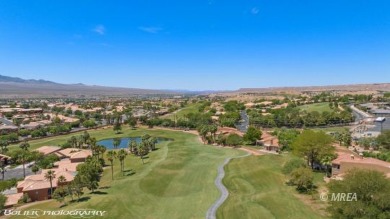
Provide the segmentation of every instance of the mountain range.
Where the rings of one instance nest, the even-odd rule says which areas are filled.
[[[390,92],[390,83],[359,84],[345,85],[312,86],[290,87],[249,88],[243,88],[233,91],[211,91],[213,90],[203,91],[173,90],[160,90],[148,89],[130,88],[112,87],[92,85],[86,85],[81,83],[73,84],[65,84],[39,79],[25,79],[14,77],[0,75],[0,98],[25,98],[48,97],[62,97],[66,98],[89,97],[114,97],[149,96],[162,96],[212,94],[219,95],[255,94],[258,93],[272,93],[297,94],[312,91],[320,92],[327,91],[365,92],[369,93],[386,92]]]
[[[103,96],[110,97],[140,96],[147,95],[177,95],[185,93],[180,91],[144,89],[112,87],[92,85],[85,85],[80,83],[76,84],[65,84],[39,79],[40,80],[32,79],[22,79],[22,78],[0,75],[0,98],[18,98],[51,97],[99,97]]]

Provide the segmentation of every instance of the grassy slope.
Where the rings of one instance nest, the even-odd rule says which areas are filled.
[[[299,219],[304,218],[322,218],[322,216],[306,205],[296,197],[296,191],[291,187],[285,185],[285,176],[280,172],[282,164],[287,160],[287,156],[267,155],[257,157],[251,156],[246,158],[234,159],[225,167],[226,175],[223,181],[230,192],[228,199],[219,209],[217,213],[218,218],[232,219],[237,218],[295,218]]]
[[[300,106],[299,107],[301,110],[305,110],[309,112],[316,111],[320,112],[321,113],[325,111],[329,111],[330,113],[331,109],[329,106],[329,103],[327,102],[323,102],[325,103],[318,103],[308,104]]]
[[[193,113],[198,112],[198,109],[201,104],[200,103],[196,103],[194,104],[190,104],[187,106],[176,112],[176,118],[178,119],[184,117],[184,115],[188,114],[189,113]],[[161,117],[161,118],[174,119],[174,113],[170,114],[167,114]]]
[[[84,196],[91,198],[87,201],[74,203],[60,209],[69,210],[87,208],[107,211],[107,218],[204,218],[206,211],[220,194],[214,185],[217,167],[226,157],[239,155],[244,153],[237,150],[212,147],[199,143],[197,136],[180,132],[157,130],[148,130],[142,129],[134,131],[125,129],[123,136],[139,136],[146,132],[155,136],[167,137],[175,139],[174,141],[166,142],[159,145],[159,150],[152,152],[146,164],[142,165],[140,158],[133,156],[127,157],[125,167],[127,176],[120,176],[118,160],[114,165],[115,179],[112,183],[110,168],[105,169],[100,186],[109,186],[109,189],[100,189],[101,194],[90,194],[88,190]],[[59,203],[53,200],[45,203],[39,203],[30,207],[30,209],[58,209]],[[115,136],[111,130],[90,132],[99,139]],[[48,142],[60,144],[60,140],[30,142],[33,148]]]

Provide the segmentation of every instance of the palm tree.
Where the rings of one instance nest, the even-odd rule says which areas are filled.
[[[98,158],[99,158],[100,151],[99,150],[99,145],[95,145],[97,144],[91,146],[92,156],[94,156]]]
[[[55,177],[55,171],[51,170],[49,170],[45,173],[44,177],[46,177],[44,178],[50,181],[50,197],[53,193],[52,181]]]
[[[133,139],[130,140],[132,141],[130,141],[128,146],[131,153],[136,154],[137,154],[137,150],[138,146],[137,142]]]
[[[88,132],[87,131],[83,131],[85,132],[82,134],[83,143],[86,144],[90,138],[90,136]]]
[[[326,176],[330,177],[329,176],[330,172],[331,174],[330,168],[332,165],[332,161],[333,161],[335,157],[331,155],[327,155],[323,157],[320,162],[324,167],[325,165],[325,172]]]
[[[96,146],[97,142],[96,138],[92,137],[93,138],[89,138],[88,141],[89,148],[92,152],[92,148]]]
[[[112,174],[112,180],[114,179],[113,176],[113,170],[114,172],[113,167],[113,163],[116,157],[116,152],[112,150],[108,151],[106,155],[108,160],[110,161]]]
[[[25,166],[26,158],[28,154],[28,150],[30,146],[30,144],[26,141],[25,141],[21,143],[19,147],[22,149],[22,153],[19,154],[20,161],[22,162],[23,166],[23,171],[24,179],[26,175],[25,174]]]
[[[142,143],[138,144],[138,151],[137,149],[138,155],[139,155],[141,159],[143,164],[144,164],[144,156],[148,154],[149,150],[149,148],[147,144],[146,145],[146,141],[144,142],[140,142]]]
[[[102,159],[103,157],[103,156],[106,151],[106,147],[102,145],[99,145],[98,148],[100,149],[98,149],[101,154],[102,154]]]
[[[121,166],[121,171],[123,176],[124,170],[124,161],[127,155],[127,153],[124,149],[120,149],[122,150],[119,150],[118,154],[118,158],[120,162]]]
[[[81,149],[83,145],[84,140],[83,139],[83,135],[81,135],[77,137],[78,147],[79,148]]]
[[[8,141],[4,140],[0,140],[1,154],[5,154],[8,150],[7,145],[8,147],[9,142],[8,144]]]
[[[155,146],[158,141],[156,137],[151,137],[149,140],[149,145],[150,143],[151,150],[155,150],[157,148]]]
[[[69,142],[72,148],[73,146],[73,148],[77,147],[78,143],[78,141],[76,137],[77,136],[72,136],[69,141]]]
[[[59,176],[57,180],[57,184],[60,185],[66,182],[66,178],[62,175],[60,176]]]
[[[113,145],[116,150],[121,143],[121,138],[114,138],[113,141]]]

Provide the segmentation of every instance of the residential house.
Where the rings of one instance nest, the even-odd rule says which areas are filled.
[[[338,152],[338,157],[332,161],[332,175],[335,176],[341,176],[347,172],[347,171],[352,169],[354,168],[372,170],[376,170],[382,172],[388,176],[390,176],[390,163],[374,158],[369,158],[363,157],[349,153],[342,152]]]

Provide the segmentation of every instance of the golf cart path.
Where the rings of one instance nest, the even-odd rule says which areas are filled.
[[[223,203],[227,198],[229,194],[227,188],[223,185],[222,180],[223,179],[225,175],[224,166],[229,163],[230,160],[233,159],[245,157],[249,156],[253,153],[248,152],[247,154],[240,156],[228,158],[226,158],[223,164],[219,166],[217,172],[217,176],[215,180],[215,184],[217,188],[221,193],[221,195],[217,201],[209,208],[206,215],[206,219],[216,219],[216,214],[217,210]]]

